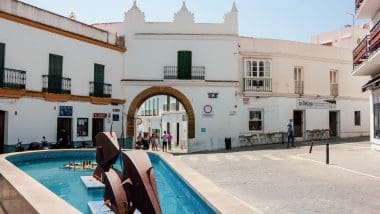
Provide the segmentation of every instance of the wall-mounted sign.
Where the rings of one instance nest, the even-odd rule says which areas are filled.
[[[336,102],[334,101],[319,100],[303,99],[297,99],[296,102],[296,108],[301,109],[334,109],[336,106]]]
[[[208,98],[213,99],[219,98],[218,97],[218,93],[210,93],[212,92],[208,93]]]
[[[93,116],[95,118],[107,118],[107,113],[94,113]]]
[[[249,105],[249,103],[250,99],[248,97],[244,97],[243,100],[243,104],[245,105]]]
[[[72,116],[73,112],[73,107],[71,106],[60,106],[59,109],[59,116]]]
[[[120,109],[113,109],[113,112],[120,112]]]
[[[206,132],[206,128],[201,128],[201,132],[204,133]]]
[[[119,114],[113,114],[112,117],[112,121],[119,121]]]
[[[203,117],[210,118],[214,117],[213,116],[213,107],[210,105],[205,105],[203,108]]]

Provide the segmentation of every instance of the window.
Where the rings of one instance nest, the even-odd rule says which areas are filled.
[[[360,111],[355,111],[354,114],[355,126],[360,126],[361,124],[361,122]]]
[[[245,76],[248,77],[270,77],[271,75],[271,62],[268,60],[257,60],[253,59],[251,60],[246,60]]]
[[[380,139],[380,103],[376,103],[378,104],[374,104],[374,136],[375,138]]]
[[[94,64],[94,96],[102,97],[104,94],[104,70],[105,66],[100,64]]]
[[[249,131],[263,131],[263,110],[250,110],[249,113]]]
[[[330,95],[335,97],[338,96],[338,71],[334,69],[332,70],[330,70]]]
[[[62,69],[63,57],[58,55],[50,54],[49,55],[49,67],[48,86],[48,91],[54,93],[60,93],[62,89]]]
[[[303,68],[301,67],[294,67],[294,73],[295,89],[295,93],[298,94],[302,94],[304,93],[303,88],[304,90],[303,77]]]
[[[88,118],[78,118],[77,121],[77,136],[80,137],[88,136]]]

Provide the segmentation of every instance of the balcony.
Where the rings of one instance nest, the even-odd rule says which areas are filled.
[[[376,14],[380,7],[380,2],[377,0],[355,0],[356,18],[357,19],[369,19],[373,18]]]
[[[178,70],[177,66],[164,66],[164,79],[167,80],[177,80],[181,78],[178,78]],[[205,78],[205,66],[192,66],[191,75],[191,80],[204,80]]]
[[[304,93],[304,81],[300,81],[296,80],[295,83],[295,94],[303,95]]]
[[[26,72],[24,71],[6,68],[0,68],[0,87],[3,88],[21,89],[25,89],[26,79]]]
[[[107,84],[102,82],[94,82],[92,81],[88,84],[90,84],[90,91],[89,96],[99,97],[104,98],[110,98],[112,95],[112,86],[111,84]]]
[[[265,78],[249,77],[245,77],[244,80],[244,91],[247,92],[264,92],[264,93],[268,92],[272,92],[272,79],[270,78]]]
[[[43,80],[43,87],[42,91],[45,92],[59,94],[71,94],[71,79],[60,76],[50,75],[44,75],[42,76]]]
[[[370,35],[365,37],[358,45],[353,52],[353,60],[354,68],[353,75],[373,75],[377,73],[380,67],[380,51],[378,51],[380,47],[380,21],[370,30]]]
[[[338,84],[330,84],[330,96],[337,97],[339,95]]]

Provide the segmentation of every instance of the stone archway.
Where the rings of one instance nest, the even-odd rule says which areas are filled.
[[[175,89],[170,87],[160,86],[153,86],[139,93],[133,100],[129,107],[127,118],[127,135],[130,137],[134,136],[135,132],[135,115],[138,109],[148,98],[159,95],[168,95],[173,97],[177,99],[184,107],[186,111],[188,119],[188,139],[192,139],[195,138],[195,118],[193,109],[191,103],[185,95],[179,91]]]

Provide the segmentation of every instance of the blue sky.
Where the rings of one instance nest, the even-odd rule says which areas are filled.
[[[272,38],[306,42],[310,42],[310,37],[315,34],[332,30],[342,27],[347,24],[352,24],[352,16],[346,13],[353,13],[354,9],[354,0],[235,0],[239,11],[239,31],[241,36],[250,36],[262,38]],[[36,6],[63,15],[68,15],[71,11],[75,12],[78,20],[89,24],[103,22],[122,21],[124,12],[132,6],[133,0],[26,0],[21,0]],[[197,22],[220,22],[224,14],[230,10],[232,5],[233,0],[186,0],[187,8],[194,13]],[[174,13],[178,11],[182,4],[182,0],[137,0],[137,4],[144,13],[147,21],[172,21]],[[363,23],[363,21],[354,21],[357,23]]]

